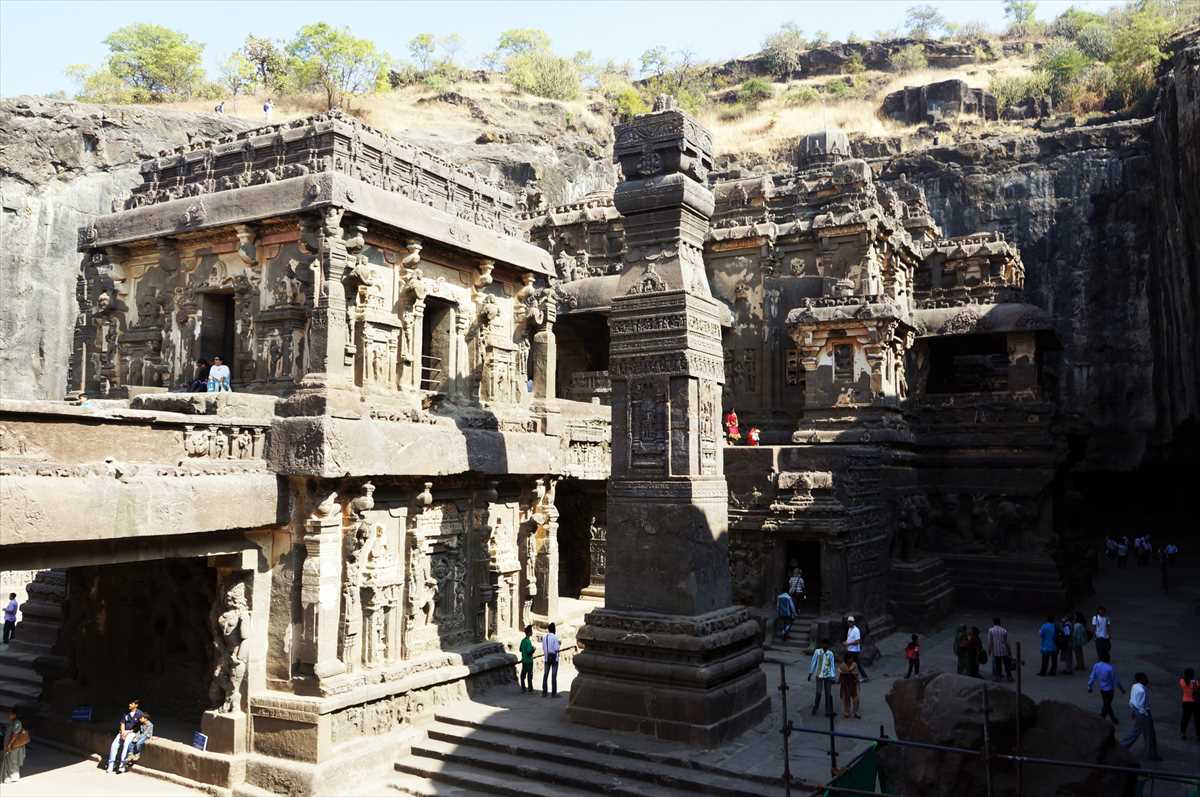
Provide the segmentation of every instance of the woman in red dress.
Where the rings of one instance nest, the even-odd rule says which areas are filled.
[[[733,444],[741,439],[738,417],[736,413],[735,409],[731,408],[724,416],[723,420],[726,432],[726,438],[728,443]]]

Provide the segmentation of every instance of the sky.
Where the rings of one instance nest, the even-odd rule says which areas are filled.
[[[459,34],[465,43],[460,60],[470,62],[493,48],[501,30],[533,26],[550,33],[556,52],[567,54],[589,49],[597,60],[637,61],[641,53],[654,46],[693,50],[701,60],[723,60],[756,52],[765,36],[790,20],[810,34],[825,30],[833,40],[843,40],[852,32],[867,40],[877,32],[903,26],[906,8],[915,0],[804,0],[791,2],[759,0],[547,0],[543,2],[488,0],[386,2],[382,0],[63,0],[0,0],[0,96],[47,93],[74,88],[63,72],[70,64],[100,65],[108,54],[102,40],[116,28],[136,22],[151,22],[178,29],[205,45],[204,62],[210,77],[216,78],[218,64],[241,44],[248,33],[285,40],[304,24],[319,21],[348,26],[359,36],[371,39],[396,58],[408,57],[407,41],[417,33]],[[1004,25],[1002,0],[950,0],[932,3],[952,22],[979,19],[998,29]],[[1071,5],[1102,12],[1121,0],[1041,0],[1037,16],[1048,21]]]

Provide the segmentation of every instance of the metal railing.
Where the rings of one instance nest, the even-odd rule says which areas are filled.
[[[1127,774],[1149,780],[1152,785],[1155,780],[1194,785],[1200,780],[1197,776],[1158,770],[1022,755],[1020,708],[1022,695],[1021,662],[1021,644],[1017,642],[1015,752],[1010,754],[993,752],[991,748],[990,701],[987,683],[983,684],[982,695],[983,718],[982,722],[983,750],[889,738],[881,724],[878,737],[836,730],[836,712],[826,705],[830,729],[799,728],[788,718],[787,695],[791,688],[787,683],[785,663],[780,663],[780,684],[778,688],[781,694],[783,752],[784,756],[783,777],[785,796],[791,797],[793,788],[812,794],[878,795],[880,792],[819,783],[792,777],[790,767],[790,737],[793,732],[827,737],[829,741],[830,773],[831,781],[845,771],[838,768],[837,738],[871,742],[881,747],[896,746],[981,757],[984,770],[986,797],[993,797],[993,765],[999,761],[1015,765],[1016,783],[1016,797],[1024,797],[1023,766],[1049,766]]]

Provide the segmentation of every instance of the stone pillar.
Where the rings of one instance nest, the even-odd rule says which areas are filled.
[[[313,514],[305,523],[304,543],[306,554],[302,568],[301,594],[302,626],[299,659],[320,680],[342,673],[346,669],[338,657],[338,646],[342,565],[342,519],[336,493],[331,492],[317,507]]]
[[[543,321],[533,335],[533,342],[531,354],[533,366],[534,397],[538,399],[551,399],[555,397],[556,384],[556,344],[553,326],[556,319],[556,302],[552,297],[544,302]]]
[[[544,553],[546,560],[546,614],[550,621],[556,622],[559,615],[559,550],[558,545],[559,511],[555,505],[556,479],[550,477],[546,495],[543,500],[546,534]]]
[[[711,135],[694,120],[673,108],[671,98],[659,98],[654,112],[617,127],[615,150],[626,179],[616,189],[615,204],[625,218],[628,252],[611,312],[610,377],[612,381],[612,475],[608,496],[606,608],[591,611],[578,637],[584,651],[574,658],[579,674],[573,683],[568,714],[574,722],[641,733],[713,747],[757,723],[769,711],[757,624],[742,607],[733,606],[728,548],[727,486],[722,471],[720,423],[721,389],[724,379],[719,303],[710,298],[701,252],[714,200],[704,183],[711,160]]]
[[[302,226],[301,238],[306,248],[317,255],[314,271],[314,305],[310,326],[308,350],[309,368],[301,383],[306,387],[347,386],[353,383],[352,369],[345,368],[344,361],[347,342],[345,290],[342,279],[348,257],[341,226],[344,209],[331,207],[323,210],[319,220],[306,220]]]
[[[450,382],[448,388],[451,393],[458,397],[466,397],[468,393],[468,386],[470,382],[470,361],[467,338],[470,325],[471,317],[465,306],[461,304],[455,307],[455,321],[454,336],[451,347],[452,367],[450,371]]]
[[[592,518],[589,529],[589,584],[581,593],[582,599],[604,604],[605,588],[606,556],[607,546],[606,537],[607,533],[605,525]]]

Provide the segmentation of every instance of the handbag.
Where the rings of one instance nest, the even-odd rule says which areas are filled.
[[[8,746],[8,750],[14,750],[25,747],[30,741],[30,734],[22,728],[20,731],[15,734],[11,742]]]

